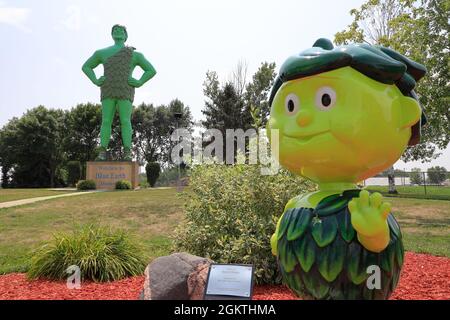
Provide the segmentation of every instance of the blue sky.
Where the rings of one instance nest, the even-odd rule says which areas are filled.
[[[200,119],[204,101],[202,84],[209,69],[217,71],[222,80],[226,80],[239,60],[247,61],[249,79],[263,61],[276,62],[278,67],[289,55],[310,47],[318,37],[334,38],[334,34],[344,28],[351,22],[350,9],[361,6],[363,0],[349,0],[341,1],[325,0],[305,1],[301,0],[259,1],[225,0],[158,1],[118,0],[73,1],[59,0],[0,0],[0,38],[2,42],[0,53],[0,127],[14,116],[20,116],[28,109],[41,104],[51,108],[70,108],[80,102],[99,102],[99,90],[81,73],[81,65],[95,50],[111,44],[110,30],[112,25],[119,23],[127,26],[129,35],[128,44],[134,46],[150,60],[158,72],[157,76],[136,92],[135,104],[142,102],[164,104],[177,97],[190,107],[195,119]],[[430,164],[411,163],[405,164],[399,162],[396,167],[407,169],[416,166],[426,168],[432,165],[443,165],[450,169],[450,149],[444,155]]]

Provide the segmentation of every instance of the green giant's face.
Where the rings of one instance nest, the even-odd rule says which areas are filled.
[[[116,41],[124,41],[124,43],[127,39],[127,33],[125,29],[121,26],[115,26],[112,31],[112,38]]]
[[[312,76],[289,81],[284,83],[277,92],[273,100],[268,129],[279,129],[280,163],[290,170],[317,182],[357,182],[367,178],[389,167],[398,160],[406,148],[411,135],[411,127],[418,122],[421,114],[420,107],[414,99],[404,96],[395,85],[388,85],[373,80],[350,67],[346,67]]]

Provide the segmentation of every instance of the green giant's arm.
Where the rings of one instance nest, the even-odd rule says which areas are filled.
[[[104,77],[103,76],[98,79],[97,78],[95,74],[94,70],[100,63],[101,65],[101,60],[98,53],[96,52],[82,65],[82,70],[86,75],[95,85],[99,86],[103,83],[104,79]]]
[[[140,87],[156,75],[157,72],[150,62],[146,59],[142,53],[136,52],[135,53],[135,57],[136,61],[135,64],[140,67],[141,67],[144,72],[140,79],[138,80],[131,78],[129,82],[131,86],[132,85],[136,87]]]

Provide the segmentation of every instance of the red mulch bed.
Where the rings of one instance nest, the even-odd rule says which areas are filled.
[[[144,276],[136,277],[114,282],[101,284],[89,282],[82,283],[82,288],[78,290],[70,290],[66,288],[65,282],[58,282],[39,280],[29,282],[24,274],[9,274],[0,276],[0,300],[16,300],[20,299],[45,300],[134,300],[138,298],[143,284]],[[404,300],[419,299],[423,300],[432,299],[450,299],[450,258],[407,252],[404,266],[399,284],[391,299]],[[286,300],[297,299],[285,286],[256,286],[254,292],[254,300]]]

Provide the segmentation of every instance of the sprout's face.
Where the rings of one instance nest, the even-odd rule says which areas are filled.
[[[317,182],[357,182],[367,178],[389,167],[398,160],[406,148],[411,135],[411,126],[419,121],[420,107],[414,99],[403,96],[395,85],[387,85],[368,78],[350,67],[345,67],[313,76],[285,82],[279,89],[272,104],[271,117],[268,123],[268,129],[279,129],[280,147],[280,163],[290,170]]]

